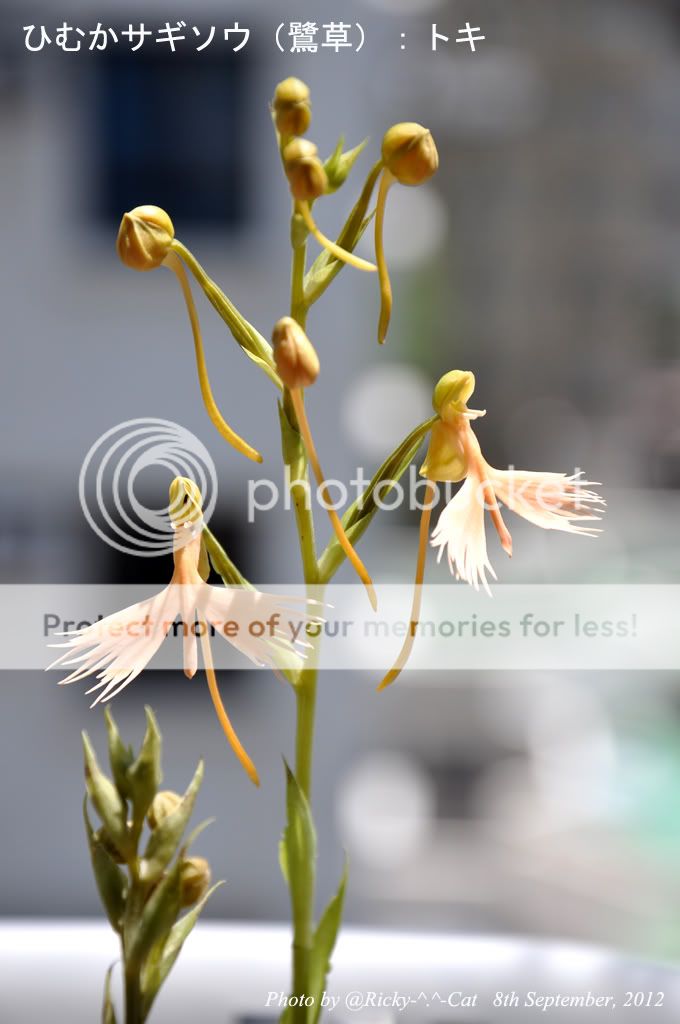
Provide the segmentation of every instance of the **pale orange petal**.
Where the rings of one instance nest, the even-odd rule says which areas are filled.
[[[600,521],[601,516],[596,514],[606,502],[591,488],[596,485],[581,479],[581,474],[568,475],[557,473],[521,471],[513,470],[503,471],[488,467],[488,475],[498,499],[514,512],[540,528],[593,536],[601,531],[594,528],[583,526],[584,522]]]

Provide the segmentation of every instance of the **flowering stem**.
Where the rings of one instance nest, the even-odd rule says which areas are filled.
[[[295,773],[298,785],[307,800],[311,800],[312,771],[317,679],[317,666],[313,666],[300,671],[294,692],[296,697],[296,746]],[[307,458],[299,458],[291,468],[291,481],[302,566],[308,593],[318,581],[318,567],[311,507],[305,496],[310,492]],[[305,898],[295,917],[292,949],[292,982],[294,994],[303,995],[309,993],[309,965],[314,925],[314,890],[315,864],[310,862],[306,867],[308,885],[304,886]],[[304,281],[306,258],[306,243],[302,241],[293,246],[291,280],[291,315],[304,330],[306,321],[307,309],[304,294]],[[284,410],[290,425],[299,431],[299,424],[290,392],[284,388]],[[297,1024],[306,1024],[308,1011],[303,1005],[293,1008],[293,1021]]]
[[[141,982],[141,964],[130,955],[131,940],[134,927],[141,915],[144,905],[142,887],[139,875],[139,860],[136,854],[127,863],[130,879],[130,889],[128,894],[122,938],[122,944],[124,968],[125,1024],[143,1024],[145,1018]]]
[[[143,1024],[144,1019],[142,1007],[142,999],[140,983],[139,969],[134,965],[125,970],[125,1020],[126,1024]]]

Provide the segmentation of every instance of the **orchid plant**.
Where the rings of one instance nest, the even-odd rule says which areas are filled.
[[[329,240],[318,227],[316,203],[343,187],[366,144],[345,151],[343,138],[325,162],[306,136],[311,123],[310,93],[306,84],[292,77],[277,85],[271,108],[281,162],[291,199],[291,291],[289,312],[274,325],[271,344],[244,316],[177,237],[169,214],[155,206],[139,206],[123,216],[116,248],[123,263],[140,272],[167,266],[177,277],[187,309],[193,337],[200,390],[205,409],[220,435],[243,456],[259,462],[262,456],[225,421],[212,392],[190,277],[196,282],[246,356],[270,381],[277,397],[283,459],[290,484],[307,600],[299,610],[307,625],[317,625],[323,588],[348,559],[376,608],[376,594],[371,577],[356,549],[388,491],[398,482],[429,437],[428,453],[420,472],[429,482],[421,520],[411,624],[403,649],[379,688],[392,684],[406,663],[416,635],[430,526],[439,481],[464,483],[442,512],[431,540],[457,577],[488,590],[487,573],[495,577],[487,556],[483,517],[488,510],[506,553],[511,554],[511,539],[501,514],[499,502],[540,527],[589,534],[602,499],[576,476],[495,470],[485,461],[471,425],[482,413],[466,406],[476,384],[473,373],[455,370],[444,375],[434,388],[434,415],[414,428],[380,466],[362,495],[341,517],[327,507],[332,534],[323,551],[319,552],[309,485],[310,467],[324,496],[325,479],[305,407],[305,391],[320,375],[320,359],[306,332],[307,315],[346,265],[376,276],[379,286],[378,342],[385,342],[394,300],[382,242],[388,190],[395,185],[421,186],[437,171],[439,160],[432,134],[420,124],[403,123],[392,126],[336,241]],[[177,616],[207,624],[229,615],[251,616],[255,603],[275,612],[281,599],[257,591],[249,584],[202,519],[202,497],[191,480],[179,478],[171,486],[170,514],[176,527],[175,568],[170,587],[157,596],[69,637],[60,662],[76,666],[62,682],[72,682],[97,672],[95,703],[111,699],[143,670]],[[280,867],[290,891],[292,918],[292,997],[283,1019],[300,1024],[315,1024],[342,915],[346,879],[317,919],[315,883],[316,840],[311,807],[318,646],[280,631],[276,636],[240,648],[247,657],[271,667],[286,679],[297,706],[294,764],[286,767],[286,824],[280,846]],[[220,699],[207,632],[201,639],[205,671],[218,718],[241,764],[255,783],[258,772],[238,739]],[[161,624],[142,642],[110,628],[150,614]],[[374,220],[375,264],[355,255],[355,248]],[[197,669],[196,639],[185,640],[184,670],[190,677]],[[308,267],[307,253],[310,236],[322,248]],[[222,578],[223,588],[207,584],[211,568]],[[370,209],[377,186],[377,204]]]

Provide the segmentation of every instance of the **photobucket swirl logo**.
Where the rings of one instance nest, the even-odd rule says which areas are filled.
[[[124,553],[147,557],[167,554],[173,551],[174,532],[168,509],[168,489],[172,480],[179,475],[193,480],[202,494],[204,519],[209,520],[217,500],[217,480],[215,466],[207,449],[193,433],[175,422],[157,418],[138,418],[118,424],[99,437],[85,457],[79,476],[79,496],[84,515],[92,528],[107,544]],[[147,495],[162,495],[159,507],[149,505]]]

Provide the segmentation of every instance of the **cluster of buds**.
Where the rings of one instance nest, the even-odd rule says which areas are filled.
[[[282,164],[295,205],[295,212],[309,233],[336,259],[367,271],[376,271],[375,265],[359,258],[327,238],[318,228],[311,212],[311,204],[323,195],[340,187],[349,173],[364,144],[344,153],[342,138],[329,160],[324,163],[319,156],[317,145],[303,137],[312,122],[309,87],[298,78],[288,78],[277,85],[271,106],[272,114],[278,137]]]
[[[425,126],[412,122],[398,123],[389,128],[383,137],[380,160],[368,177],[364,191],[342,236],[335,243],[320,232],[311,214],[311,203],[342,186],[366,142],[344,153],[342,138],[331,157],[324,162],[320,159],[316,145],[307,139],[301,138],[312,123],[309,86],[297,78],[288,78],[277,85],[272,103],[272,116],[277,130],[283,166],[295,205],[295,211],[306,228],[335,260],[351,264],[365,271],[378,271],[381,301],[377,340],[382,344],[386,338],[392,311],[392,290],[384,252],[383,235],[386,200],[389,189],[395,183],[407,186],[418,186],[430,179],[438,169],[439,161],[438,152],[431,132]],[[356,257],[353,250],[366,225],[366,213],[373,189],[378,177],[380,181],[375,216],[375,264]],[[325,272],[326,266],[322,263],[319,269]]]
[[[158,788],[161,781],[161,738],[153,712],[146,708],[147,729],[138,755],[123,743],[110,711],[106,712],[111,778],[101,770],[87,734],[83,734],[87,796],[102,823],[96,830],[90,822],[87,798],[83,812],[96,885],[111,925],[120,937],[126,989],[126,1003],[138,1006],[140,1022],[146,1020],[156,996],[212,891],[210,866],[204,857],[189,856],[188,850],[203,825],[184,838],[203,776],[203,765],[201,761],[184,795]],[[115,1019],[110,992],[107,984],[103,1020]],[[181,908],[193,908],[181,917]]]

